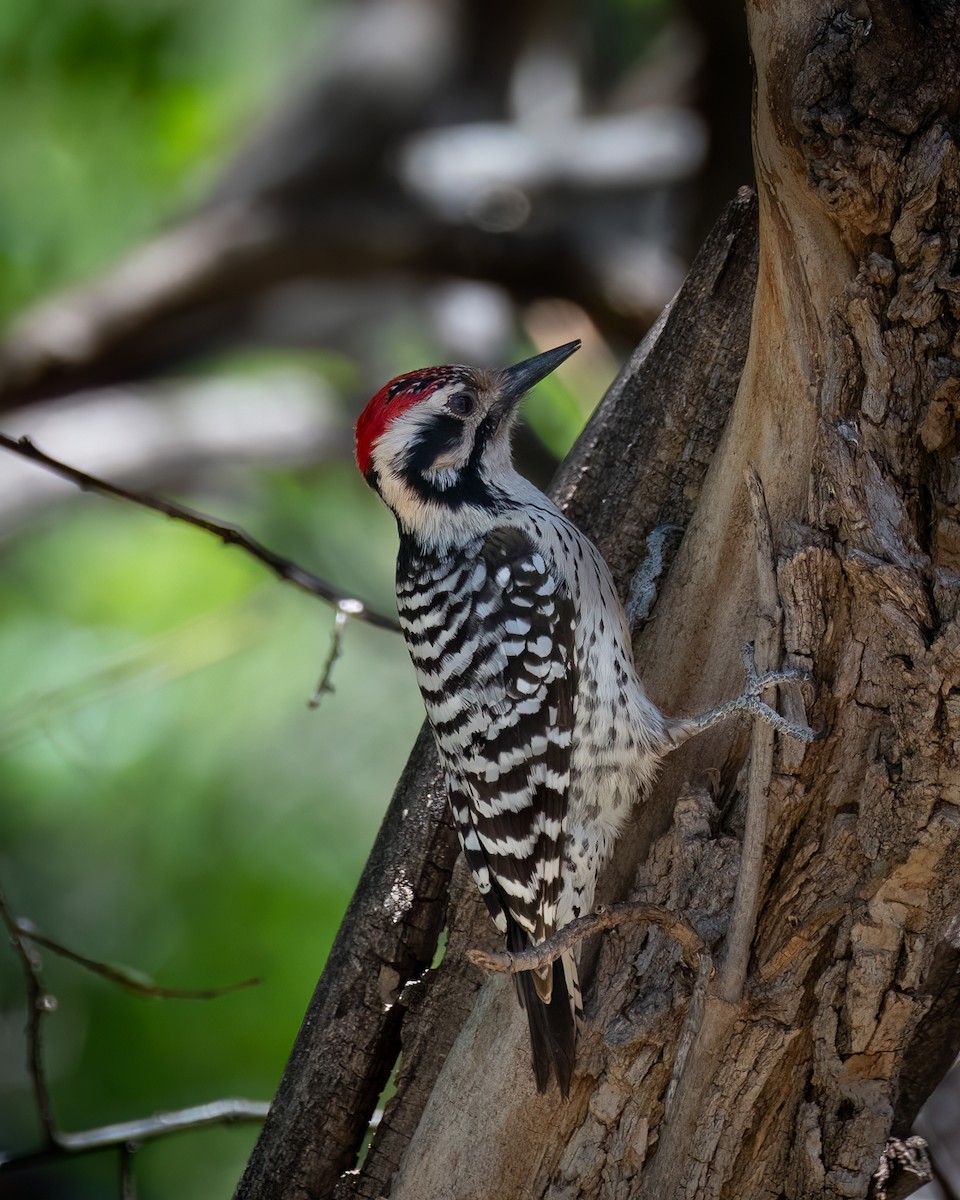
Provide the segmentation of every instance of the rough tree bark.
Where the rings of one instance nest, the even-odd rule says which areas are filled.
[[[607,399],[555,491],[606,551],[622,588],[642,555],[642,533],[658,520],[691,517],[653,618],[635,649],[652,697],[670,713],[698,712],[738,686],[740,644],[749,637],[811,670],[818,686],[807,712],[828,734],[806,749],[728,726],[690,744],[668,764],[604,881],[604,898],[628,896],[663,905],[686,917],[711,949],[713,970],[693,975],[664,934],[632,926],[602,939],[587,996],[587,1023],[569,1103],[533,1092],[522,1016],[506,978],[479,982],[461,960],[464,947],[491,941],[472,891],[455,869],[444,964],[420,977],[384,1017],[403,1049],[398,1089],[362,1167],[341,1175],[349,1147],[304,1173],[291,1125],[269,1124],[239,1195],[464,1198],[875,1197],[898,1194],[897,1155],[918,1108],[958,1049],[954,978],[960,903],[960,544],[958,190],[957,96],[960,92],[960,5],[874,0],[839,10],[825,0],[750,0],[747,17],[757,76],[754,135],[759,199],[759,266],[746,363],[721,439],[704,478],[696,460],[714,440],[701,422],[725,417],[724,383],[740,376],[737,291],[724,292],[731,279],[750,279],[743,201],[699,264],[699,290],[684,294]],[[758,558],[746,472],[762,481],[774,550]],[[287,1075],[311,1056],[309,1019]],[[649,384],[652,409],[630,402]],[[284,1147],[298,1164],[283,1177]]]

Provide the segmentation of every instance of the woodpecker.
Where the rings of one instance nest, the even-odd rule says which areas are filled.
[[[421,368],[390,381],[370,400],[356,424],[356,456],[359,470],[397,519],[399,538],[396,583],[399,618],[432,729],[462,850],[485,904],[510,951],[537,944],[592,908],[598,874],[638,796],[651,784],[661,758],[687,737],[745,708],[786,732],[806,739],[809,731],[791,724],[758,699],[763,688],[793,676],[792,671],[750,676],[747,693],[698,718],[669,719],[650,701],[634,668],[630,630],[608,569],[596,546],[512,465],[510,437],[522,396],[581,346],[575,340],[500,371],[452,365]],[[514,976],[528,1020],[536,1086],[546,1092],[554,1075],[563,1096],[568,1093],[582,1008],[576,953],[567,952],[550,967]]]

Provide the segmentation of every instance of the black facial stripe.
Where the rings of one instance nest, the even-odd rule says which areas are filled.
[[[432,469],[438,458],[456,448],[465,435],[465,427],[462,421],[451,415],[441,413],[434,416],[426,426],[422,428],[406,450],[402,469],[405,475],[410,472],[422,472]],[[461,473],[478,475],[480,463],[489,441],[499,423],[494,416],[488,415],[477,427],[469,459]]]
[[[488,443],[500,422],[492,415],[484,419],[477,428],[470,456],[464,467],[456,471],[454,480],[449,486],[442,488],[435,486],[424,476],[423,471],[431,468],[438,455],[455,444],[443,440],[447,433],[435,433],[437,425],[444,431],[448,425],[456,426],[457,442],[464,431],[464,425],[455,418],[441,415],[434,419],[429,429],[425,430],[426,438],[418,438],[408,453],[402,469],[405,482],[423,501],[431,501],[454,510],[466,505],[502,511],[510,506],[508,499],[500,490],[493,487],[481,476],[481,461]]]
[[[478,471],[481,460],[490,439],[494,434],[499,423],[498,419],[489,413],[480,423],[477,428],[473,447],[466,469]]]
[[[492,488],[477,473],[465,468],[459,472],[455,481],[448,488],[440,489],[433,485],[419,472],[404,473],[404,481],[421,500],[444,506],[453,510],[467,505],[483,508],[499,510],[504,507],[502,492]]]
[[[431,469],[440,456],[452,450],[459,445],[464,433],[464,424],[453,416],[439,414],[431,419],[418,433],[407,449],[404,458],[404,472],[419,472]]]

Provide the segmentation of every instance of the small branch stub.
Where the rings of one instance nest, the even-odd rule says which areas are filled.
[[[320,706],[323,696],[334,691],[332,680],[334,666],[342,654],[344,638],[348,622],[362,610],[361,602],[354,600],[338,602],[328,655],[319,681],[313,695],[308,702],[309,709],[316,709]]]

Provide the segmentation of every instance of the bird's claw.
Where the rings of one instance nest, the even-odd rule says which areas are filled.
[[[789,682],[813,682],[809,672],[801,668],[793,667],[767,671],[759,673],[756,666],[754,642],[744,644],[742,655],[746,682],[745,695],[760,696],[767,688]]]

